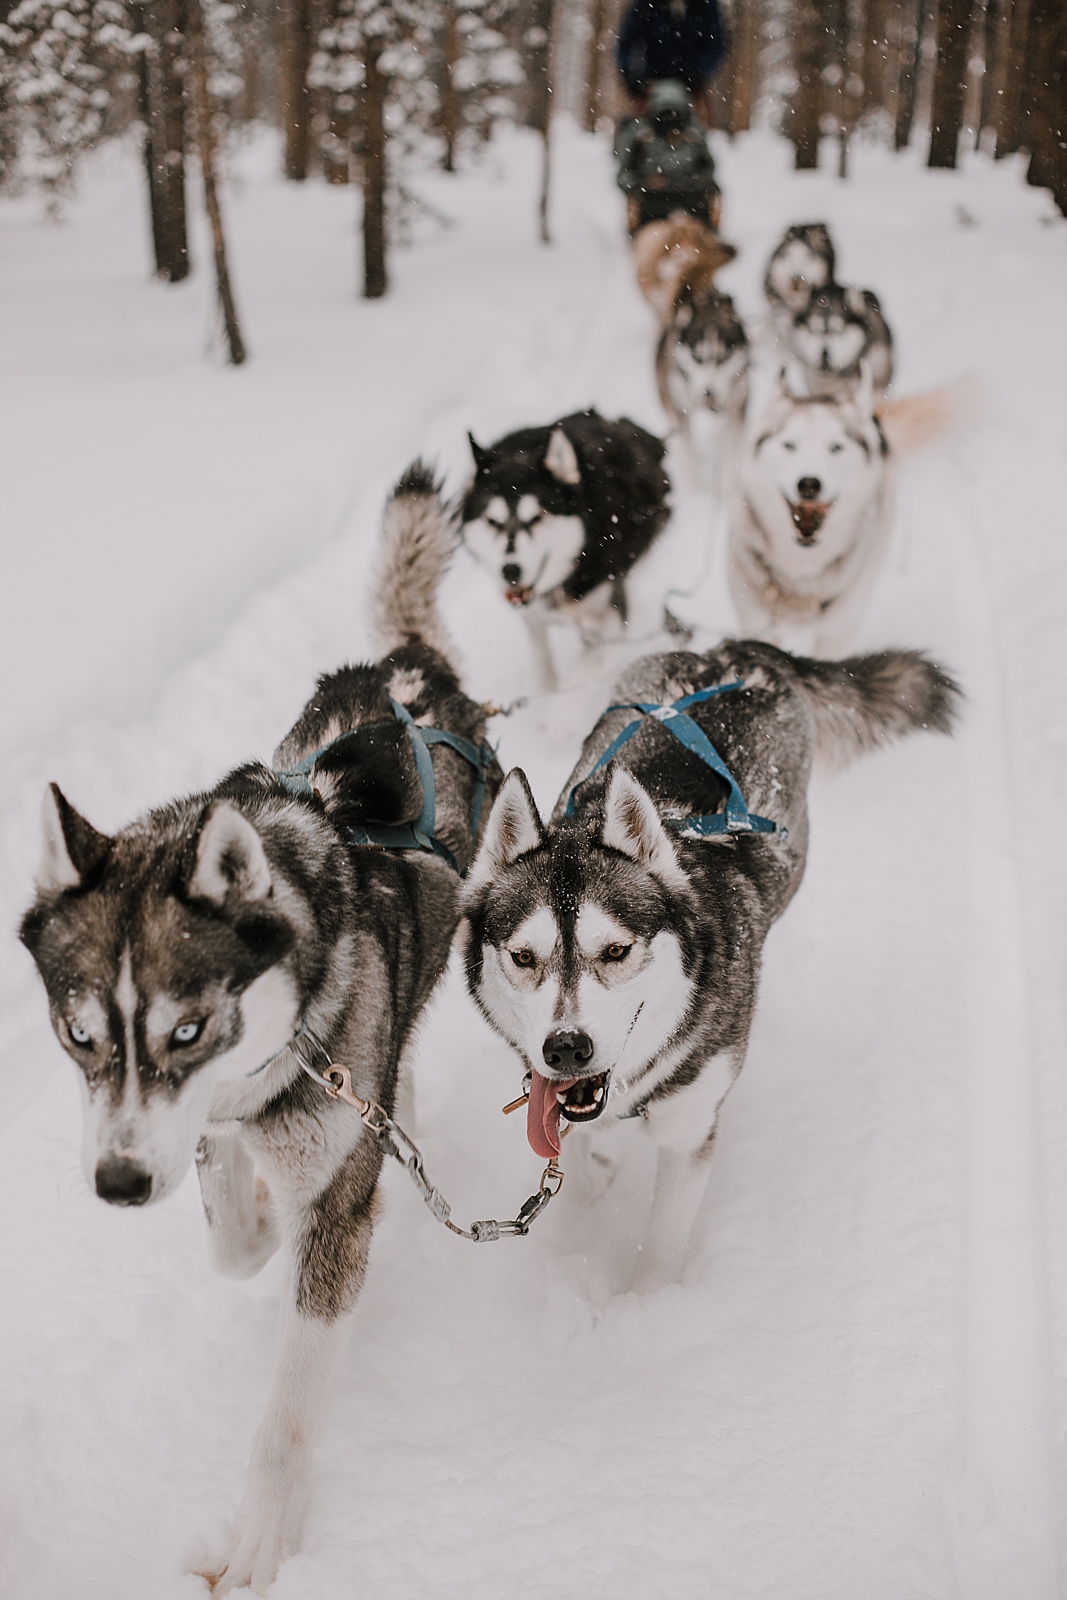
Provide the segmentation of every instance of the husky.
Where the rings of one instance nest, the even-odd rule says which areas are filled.
[[[633,237],[634,264],[640,289],[655,311],[663,328],[669,324],[683,295],[687,293],[706,293],[714,290],[714,279],[719,270],[736,257],[736,248],[719,237],[717,230],[679,209],[668,217],[642,225]]]
[[[791,318],[806,308],[812,292],[834,282],[835,252],[827,224],[821,223],[796,224],[788,228],[772,254],[765,273],[764,289],[773,316]]]
[[[717,484],[725,447],[743,423],[748,395],[749,348],[746,331],[730,297],[713,290],[701,294],[686,293],[677,306],[673,318],[661,335],[656,355],[656,375],[661,401],[672,423],[672,430],[686,442],[693,467],[698,453],[711,457],[712,476]],[[701,442],[703,449],[698,450],[693,424],[715,418],[714,440]]]
[[[744,632],[823,658],[843,654],[858,623],[888,542],[892,512],[891,458],[886,437],[874,413],[871,377],[865,367],[858,390],[843,399],[798,397],[788,390],[783,371],[779,394],[749,430],[741,448],[731,500],[728,565],[731,592]]]
[[[808,843],[806,792],[814,756],[839,766],[865,751],[924,728],[950,731],[958,689],[947,673],[917,652],[895,650],[833,663],[793,657],[762,641],[727,641],[705,654],[682,652],[644,657],[621,676],[611,705],[595,726],[547,826],[542,822],[525,776],[515,768],[501,788],[465,889],[461,934],[469,992],[492,1026],[516,1051],[528,1074],[527,1133],[535,1154],[558,1155],[561,1117],[577,1129],[603,1119],[640,1118],[657,1148],[656,1186],[648,1232],[632,1285],[643,1292],[677,1280],[708,1175],[719,1110],[744,1063],[765,936],[801,885]]]
[[[99,1198],[118,1207],[153,1205],[175,1191],[195,1157],[215,1268],[236,1279],[251,1276],[281,1247],[289,1266],[275,1379],[228,1544],[203,1574],[217,1596],[249,1584],[261,1594],[299,1545],[315,1432],[366,1268],[382,1151],[357,1114],[311,1079],[334,1061],[349,1064],[356,1091],[391,1113],[411,1032],[446,963],[459,911],[459,877],[473,853],[480,785],[492,796],[501,774],[482,745],[486,712],[461,690],[433,596],[453,548],[453,522],[431,475],[418,462],[398,484],[386,509],[375,618],[382,659],[325,676],[272,763],[239,766],[212,791],[176,800],[107,838],[91,826],[53,784],[47,792],[36,898],[20,929],[46,986],[54,1032],[78,1069],[84,1105],[82,1164]],[[419,762],[431,767],[437,811],[420,836],[427,803]],[[416,749],[413,723],[446,736]]]
[[[476,470],[461,504],[461,538],[473,556],[500,578],[505,599],[524,613],[541,688],[554,689],[558,681],[547,637],[547,623],[553,616],[576,623],[587,647],[619,633],[627,618],[626,576],[668,521],[670,484],[662,465],[664,443],[625,417],[609,422],[590,409],[545,426],[524,428],[484,448],[469,436]]]
[[[877,296],[870,290],[827,284],[813,291],[806,305],[794,314],[786,327],[785,340],[789,352],[801,365],[809,393],[814,397],[838,398],[857,386],[862,365],[869,367],[875,395],[883,398],[894,373],[892,335],[884,319]]]

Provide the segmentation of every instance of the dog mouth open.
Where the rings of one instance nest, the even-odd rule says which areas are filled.
[[[534,585],[514,585],[506,587],[504,592],[507,602],[515,607],[525,606],[529,603],[533,595]]]
[[[813,544],[828,513],[832,507],[832,502],[824,502],[803,500],[795,503],[787,500],[799,542],[803,545]]]
[[[527,1134],[529,1143],[536,1154],[546,1159],[559,1155],[561,1146],[559,1125],[561,1116],[571,1123],[585,1123],[594,1121],[601,1115],[607,1105],[609,1072],[604,1072],[580,1078],[564,1079],[550,1079],[533,1070],[527,1112]]]

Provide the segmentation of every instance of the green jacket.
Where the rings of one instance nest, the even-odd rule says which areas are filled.
[[[618,151],[619,162],[617,180],[619,187],[629,194],[648,189],[649,178],[660,176],[667,181],[653,187],[676,193],[710,192],[716,188],[714,161],[702,132],[694,126],[683,131],[674,142],[656,132],[648,121],[636,119],[620,132]]]

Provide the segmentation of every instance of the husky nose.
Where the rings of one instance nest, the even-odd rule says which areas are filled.
[[[96,1191],[99,1197],[111,1204],[126,1206],[144,1205],[150,1196],[152,1187],[152,1176],[127,1158],[111,1157],[100,1162],[95,1173]]]
[[[593,1042],[585,1032],[565,1030],[553,1033],[545,1039],[542,1050],[543,1058],[547,1066],[557,1071],[570,1071],[583,1069],[592,1058],[594,1051]]]
[[[518,584],[522,575],[520,565],[509,563],[502,566],[502,575],[504,582],[510,586]]]
[[[818,499],[821,489],[821,481],[814,477],[803,477],[798,482],[797,489],[801,500],[813,501]]]

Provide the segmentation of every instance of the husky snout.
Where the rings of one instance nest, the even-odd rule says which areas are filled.
[[[124,1157],[109,1156],[98,1163],[95,1173],[95,1186],[97,1195],[110,1204],[121,1206],[142,1206],[150,1199],[153,1183],[152,1175],[134,1162]]]
[[[593,1040],[582,1030],[561,1030],[552,1033],[545,1040],[542,1050],[544,1062],[554,1073],[582,1073],[594,1055]]]

